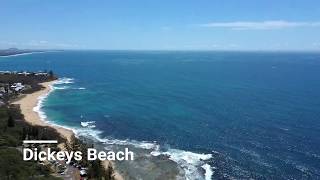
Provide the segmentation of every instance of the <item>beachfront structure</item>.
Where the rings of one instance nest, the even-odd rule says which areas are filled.
[[[16,74],[21,75],[27,76],[32,74],[31,73],[24,71],[25,72],[20,72]]]
[[[37,72],[38,73],[33,72],[21,71],[20,72],[16,71],[0,71],[0,75],[11,75],[9,74],[14,75],[16,74],[17,75],[30,76],[28,75],[43,76],[49,76],[49,73],[41,71]]]
[[[21,84],[23,83],[13,83],[15,84],[11,85],[11,87],[15,92],[19,92],[23,90],[25,86],[23,85]]]

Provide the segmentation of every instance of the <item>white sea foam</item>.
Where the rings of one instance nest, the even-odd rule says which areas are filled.
[[[200,154],[192,152],[176,149],[170,149],[164,152],[160,151],[160,146],[155,142],[128,140],[111,139],[101,138],[102,131],[97,130],[89,128],[91,123],[90,121],[88,122],[81,122],[82,127],[79,128],[75,127],[63,126],[55,124],[54,125],[62,127],[73,131],[77,137],[86,137],[108,145],[117,145],[132,146],[136,148],[139,148],[148,150],[152,150],[150,154],[153,156],[165,155],[169,157],[169,159],[177,163],[185,172],[185,178],[188,180],[198,179],[202,179],[201,177],[206,180],[211,180],[213,173],[212,168],[209,164],[205,163],[205,160],[209,160],[213,156],[210,154]],[[202,168],[205,172],[204,176],[198,168]]]
[[[44,111],[42,111],[43,104],[46,99],[49,95],[51,93],[55,90],[60,88],[60,89],[65,87],[57,87],[54,85],[67,84],[73,83],[73,80],[75,79],[69,78],[61,78],[59,79],[51,85],[49,86],[50,88],[49,92],[43,95],[38,97],[38,101],[37,105],[33,108],[33,112],[34,110],[39,116],[41,120],[46,121],[47,121],[47,117]]]
[[[37,104],[33,109],[34,112],[35,110],[36,114],[37,112],[41,120],[45,121],[47,117],[46,115],[41,109],[43,105],[43,103],[46,98],[49,94],[49,93],[46,94],[38,97],[38,102]]]
[[[50,88],[49,92],[45,94],[38,97],[38,101],[36,106],[34,108],[33,106],[33,111],[35,111],[39,116],[41,120],[46,121],[47,119],[47,117],[44,111],[42,111],[43,104],[46,99],[49,95],[49,94],[55,90],[54,88],[55,87],[51,85],[49,86]]]
[[[77,88],[74,88],[80,90],[85,90],[87,88],[81,87]]]
[[[95,121],[83,121],[85,122],[80,122],[81,126],[84,127],[91,128],[95,128],[96,126],[95,125]]]
[[[59,80],[55,82],[53,88],[53,89],[60,90],[70,89],[77,90],[84,90],[87,88],[83,87],[75,87],[69,86],[67,85],[72,84],[74,83],[74,79],[72,78],[62,77],[64,78],[57,79]],[[66,86],[61,86],[64,85]]]
[[[58,78],[58,82],[57,80],[54,85],[66,84],[70,84],[74,83],[74,79],[72,78],[68,78],[64,77],[59,79]]]
[[[209,164],[205,164],[201,166],[205,171],[205,179],[207,180],[211,180],[212,178],[213,173],[214,173],[211,166]]]
[[[102,131],[97,130],[91,128],[95,127],[95,121],[84,121],[80,123],[82,127],[71,127],[63,125],[59,125],[52,122],[48,122],[48,123],[71,130],[74,132],[77,137],[81,136],[96,140],[103,143],[107,145],[128,145],[136,147],[134,148],[139,148],[151,150],[151,155],[154,156],[165,155],[169,157],[169,159],[177,163],[185,172],[186,179],[190,180],[197,179],[203,179],[199,177],[202,177],[206,180],[211,180],[213,173],[212,167],[204,161],[212,158],[212,154],[200,154],[192,152],[176,149],[169,149],[166,151],[160,151],[160,146],[155,142],[140,141],[130,140],[125,140],[111,139],[101,138]],[[47,118],[46,114],[41,110],[43,103],[49,94],[57,88],[54,85],[69,84],[74,82],[74,79],[70,78],[61,78],[53,85],[48,93],[38,98],[39,100],[37,106],[32,109],[39,114],[41,119],[45,121]],[[204,176],[199,169],[201,167],[205,172]]]
[[[89,138],[93,140],[99,141],[99,139],[98,139],[102,133],[103,132],[95,129],[88,128],[78,127],[80,128],[76,127],[73,127],[72,130],[76,136],[76,137],[80,137],[80,136]]]
[[[134,146],[136,148],[149,149],[153,150],[154,149],[159,149],[159,145],[155,144],[157,143],[152,143],[144,141],[127,140],[110,139],[100,139],[100,141],[106,144],[111,145],[127,145]]]
[[[56,86],[53,86],[53,89],[56,90],[62,90],[70,88],[69,86],[58,86],[60,87]]]
[[[75,131],[78,136],[82,136],[86,137],[93,138],[107,145],[119,145],[132,146],[136,148],[151,150],[153,150],[149,153],[153,156],[165,155],[169,157],[169,159],[175,162],[185,171],[186,180],[201,179],[201,177],[206,180],[211,180],[213,173],[213,169],[208,163],[204,162],[212,158],[212,154],[202,154],[176,149],[169,149],[166,151],[160,151],[160,145],[155,142],[140,141],[130,140],[108,139],[100,137],[102,132],[101,131],[91,130],[78,129]],[[202,168],[205,172],[204,176],[198,168]]]
[[[201,179],[199,178],[204,176],[201,173],[198,169],[200,167],[205,170],[205,180],[211,180],[213,174],[212,167],[208,164],[205,163],[205,160],[208,160],[212,158],[212,154],[200,154],[188,151],[181,150],[177,149],[169,149],[168,151],[164,152],[155,151],[151,152],[152,155],[157,156],[161,155],[165,155],[169,156],[169,160],[170,159],[178,164],[185,172],[186,179],[190,180],[197,179]]]
[[[140,141],[130,140],[125,140],[113,139],[101,138],[102,131],[81,127],[83,128],[71,128],[78,138],[80,136],[89,138],[108,145],[117,145],[132,146],[136,148],[146,149],[147,150],[151,150],[150,154],[153,156],[165,155],[169,157],[169,159],[177,163],[185,172],[185,177],[187,180],[200,179],[211,180],[213,173],[213,169],[208,163],[204,162],[212,158],[212,154],[202,154],[176,149],[169,149],[166,151],[160,151],[160,145],[155,142]],[[91,122],[83,122],[81,123],[83,126],[88,127]],[[202,168],[205,172],[204,175],[198,168]]]

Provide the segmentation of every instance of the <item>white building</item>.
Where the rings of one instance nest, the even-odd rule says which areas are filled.
[[[23,90],[25,86],[23,85],[21,84],[23,83],[13,83],[15,84],[11,85],[11,88],[15,90],[17,92]]]

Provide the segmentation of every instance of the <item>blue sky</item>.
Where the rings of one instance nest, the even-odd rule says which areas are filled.
[[[314,0],[178,0],[94,0],[0,0],[0,48],[16,47],[21,48],[46,49],[54,48],[65,49],[96,49],[181,50],[320,50],[320,0]]]

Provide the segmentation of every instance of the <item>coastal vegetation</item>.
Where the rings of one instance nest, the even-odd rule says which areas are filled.
[[[87,176],[89,179],[114,180],[114,171],[113,167],[109,162],[107,168],[103,165],[103,162],[98,159],[93,161],[88,161],[87,154],[87,150],[88,148],[92,148],[94,147],[93,143],[92,145],[85,143],[79,139],[74,136],[72,136],[70,141],[66,141],[65,144],[65,149],[70,152],[73,151],[73,152],[80,151],[82,152],[83,156],[82,160],[78,162],[73,159],[71,163],[81,167],[86,167]]]
[[[0,72],[0,102],[0,179],[12,180],[27,179],[34,179],[39,180],[43,179],[52,180],[61,179],[66,169],[67,164],[64,162],[59,162],[23,161],[22,155],[22,151],[26,144],[23,144],[23,140],[58,140],[58,142],[65,144],[64,150],[71,151],[80,151],[86,156],[86,151],[88,147],[93,147],[93,145],[89,145],[80,140],[73,135],[69,141],[58,133],[57,130],[49,126],[32,125],[25,121],[24,116],[21,112],[20,106],[16,104],[10,103],[26,94],[32,93],[40,90],[43,88],[39,83],[51,81],[57,79],[52,71],[30,72],[21,71],[21,72],[6,72]],[[68,166],[73,169],[71,172],[71,176],[75,179],[82,177],[99,180],[114,180],[114,170],[111,163],[106,167],[103,162],[97,160],[89,162],[85,156],[80,162],[74,160]],[[30,144],[31,148],[44,149],[49,147],[58,150],[62,149],[56,144],[48,145]]]
[[[0,109],[0,173],[0,177],[4,179],[10,180],[31,179],[35,179],[39,180],[43,179],[52,180],[56,180],[61,179],[50,175],[52,173],[51,169],[47,166],[42,165],[34,161],[27,162],[22,160],[22,156],[21,152],[22,148],[22,142],[25,136],[29,135],[33,137],[39,137],[39,134],[45,134],[49,138],[58,135],[53,130],[49,130],[45,133],[41,132],[43,128],[37,127],[32,126],[26,123],[21,119],[22,115],[16,107],[10,107],[2,106]]]

